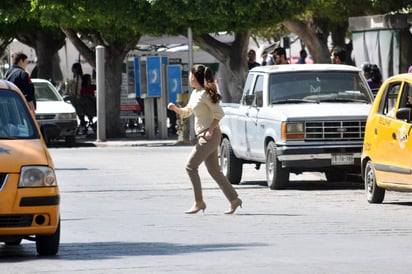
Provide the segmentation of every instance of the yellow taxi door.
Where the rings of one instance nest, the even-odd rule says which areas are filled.
[[[375,156],[374,162],[377,180],[382,183],[394,185],[401,184],[408,184],[412,180],[411,163],[412,142],[411,129],[411,123],[404,120],[396,118],[396,111],[404,105],[403,101],[407,90],[401,81],[388,84],[386,98],[382,97],[381,105],[383,106],[380,110],[382,114],[377,116],[376,126],[374,130],[375,138]]]

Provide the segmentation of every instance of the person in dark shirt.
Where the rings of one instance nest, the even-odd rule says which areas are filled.
[[[82,110],[82,111],[78,113],[79,118],[80,122],[79,134],[83,134],[87,132],[86,126],[85,115],[88,118],[89,124],[93,124],[93,119],[96,115],[96,98],[95,94],[96,90],[96,85],[92,83],[92,78],[90,74],[84,74],[82,77],[82,82],[80,92],[79,100],[79,104]]]
[[[21,90],[25,97],[31,111],[34,113],[36,108],[35,99],[34,86],[28,73],[25,71],[27,67],[28,63],[28,57],[24,53],[20,52],[14,55],[12,67],[5,72],[4,79],[13,83]]]
[[[250,51],[249,49],[248,56],[248,68],[249,70],[257,66],[261,66],[260,65],[257,61],[256,63],[256,53],[252,48]]]

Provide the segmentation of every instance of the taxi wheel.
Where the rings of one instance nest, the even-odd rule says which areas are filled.
[[[21,238],[20,239],[13,241],[9,241],[4,243],[8,246],[16,246],[21,244],[22,240]]]
[[[373,166],[372,161],[368,161],[365,167],[364,180],[365,186],[365,190],[367,197],[368,202],[371,203],[381,203],[384,199],[385,193],[385,189],[379,187],[376,182],[376,178]]]
[[[44,256],[53,255],[57,254],[59,248],[60,240],[60,218],[58,224],[58,225],[55,233],[50,235],[37,235],[36,238],[36,249],[39,255]]]

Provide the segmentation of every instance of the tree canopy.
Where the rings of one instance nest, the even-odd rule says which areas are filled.
[[[246,55],[251,29],[261,29],[289,20],[299,20],[310,17],[318,24],[322,22],[328,25],[323,31],[329,31],[332,25],[339,26],[346,23],[349,16],[397,10],[411,6],[410,0],[387,1],[381,0],[298,0],[294,1],[284,0],[257,0],[253,1],[213,0],[204,1],[196,0],[70,0],[3,0],[0,4],[0,33],[3,40],[8,35],[16,37],[19,31],[27,32],[36,31],[33,26],[39,26],[39,30],[62,30],[70,39],[86,60],[93,66],[95,61],[94,52],[95,45],[104,45],[106,49],[106,62],[108,95],[112,100],[106,100],[110,123],[106,128],[111,132],[107,135],[115,137],[120,134],[120,125],[118,119],[120,106],[121,66],[128,51],[134,49],[142,35],[185,34],[188,27],[192,27],[195,43],[221,61],[229,74],[228,81],[232,86],[228,88],[233,95],[239,94],[247,70],[246,63]],[[234,41],[229,44],[220,43],[209,34],[226,31],[234,34]],[[234,95],[234,100],[239,99]]]
[[[120,125],[113,122],[119,113],[119,99],[120,95],[121,75],[120,67],[127,52],[135,48],[141,35],[146,34],[154,35],[186,33],[187,28],[191,27],[195,36],[195,41],[202,43],[204,49],[212,48],[211,43],[216,46],[213,50],[215,54],[222,56],[219,60],[226,64],[230,73],[237,74],[242,71],[237,79],[237,86],[243,85],[243,75],[246,70],[245,54],[247,50],[249,34],[248,30],[252,27],[262,27],[279,22],[302,8],[304,1],[270,0],[248,1],[214,0],[207,1],[169,0],[121,0],[117,1],[103,0],[99,1],[75,0],[31,0],[32,11],[40,14],[40,22],[45,26],[60,27],[76,46],[86,60],[94,66],[94,47],[98,44],[104,45],[107,49],[106,70],[109,71],[108,77],[114,78],[107,82],[109,87],[108,94],[112,98],[107,108],[110,113],[109,118],[113,124],[106,127],[116,135],[121,133],[115,129]],[[226,45],[212,40],[208,34],[220,31],[242,32],[246,37],[235,35],[241,43],[235,41],[232,45]],[[236,54],[230,54],[230,46],[235,49]]]

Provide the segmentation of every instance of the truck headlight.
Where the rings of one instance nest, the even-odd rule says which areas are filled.
[[[52,168],[45,166],[26,166],[22,167],[19,182],[19,187],[48,187],[57,185],[56,178],[54,171]]]
[[[282,125],[282,139],[286,140],[289,139],[304,139],[304,124],[302,123],[297,123],[283,122]]]

